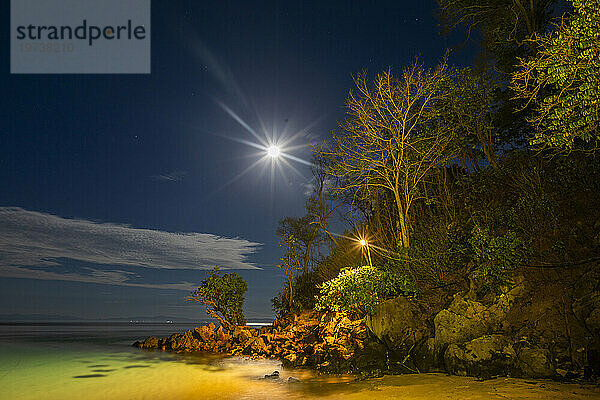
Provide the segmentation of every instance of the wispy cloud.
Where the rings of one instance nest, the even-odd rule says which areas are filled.
[[[110,223],[100,223],[82,219],[70,219],[44,213],[9,207],[0,207],[0,267],[58,266],[61,258],[69,259],[96,264],[133,266],[163,269],[186,269],[201,270],[219,266],[225,269],[253,269],[258,268],[248,261],[248,256],[255,253],[262,244],[239,238],[228,238],[206,233],[177,233],[146,229],[135,228],[125,225]]]
[[[132,273],[126,271],[112,270],[108,271],[91,268],[86,268],[88,273],[82,273],[72,272],[62,273],[45,270],[34,269],[24,267],[0,266],[0,277],[5,278],[20,278],[42,280],[50,280],[110,285],[134,287],[157,289],[179,290],[188,291],[193,289],[196,285],[191,282],[167,283],[160,284],[150,283],[140,283],[129,280]]]
[[[162,174],[157,175],[153,175],[151,178],[156,180],[163,181],[173,181],[175,182],[183,180],[187,175],[189,171],[173,171],[173,172]]]

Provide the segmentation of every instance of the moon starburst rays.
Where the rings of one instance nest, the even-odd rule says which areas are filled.
[[[241,126],[247,132],[257,141],[228,136],[222,136],[228,139],[248,146],[259,150],[258,159],[222,186],[219,190],[235,182],[255,168],[262,164],[263,167],[259,176],[263,176],[266,169],[270,166],[271,189],[274,190],[274,186],[276,174],[281,176],[286,182],[288,179],[283,167],[290,170],[304,181],[308,180],[290,161],[309,166],[313,165],[311,163],[290,153],[293,151],[307,148],[307,144],[301,144],[291,145],[297,139],[307,134],[309,129],[316,124],[319,120],[313,122],[304,128],[292,134],[288,134],[288,125],[279,130],[274,123],[272,129],[267,130],[262,119],[258,115],[258,120],[261,127],[258,132],[247,122],[224,103],[217,101],[217,103],[223,111]]]

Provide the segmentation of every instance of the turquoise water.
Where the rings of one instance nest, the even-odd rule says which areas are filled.
[[[600,393],[597,389],[546,381],[534,382],[505,378],[482,382],[471,378],[431,374],[392,376],[355,382],[352,376],[319,376],[305,370],[283,369],[277,360],[254,360],[203,354],[186,355],[137,349],[130,346],[133,341],[151,334],[164,335],[190,327],[167,324],[145,325],[113,324],[48,324],[44,325],[0,325],[0,400],[125,400],[146,399],[150,400],[249,399],[412,399],[599,399]],[[276,370],[280,371],[282,380],[277,381],[259,379]],[[290,376],[301,380],[295,383],[286,382]]]

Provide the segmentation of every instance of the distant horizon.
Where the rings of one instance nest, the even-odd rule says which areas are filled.
[[[192,318],[180,317],[172,318],[164,316],[124,317],[88,318],[63,315],[18,314],[0,314],[0,324],[13,323],[58,322],[122,322],[145,323],[167,323],[167,321],[172,321],[172,323],[188,323],[195,322],[208,323],[212,322],[218,325],[218,321],[208,316],[201,318]],[[247,324],[262,322],[272,321],[272,319],[266,318],[250,318]]]

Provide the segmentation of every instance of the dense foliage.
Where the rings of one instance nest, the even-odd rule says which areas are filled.
[[[245,320],[243,310],[244,295],[247,290],[247,284],[240,276],[235,273],[221,273],[217,267],[209,272],[207,277],[203,279],[198,288],[192,292],[188,300],[196,301],[202,303],[206,308],[207,313],[219,321],[224,328],[229,329],[236,325],[245,325]]]
[[[574,1],[575,13],[564,17],[556,32],[548,34],[551,7],[562,1],[535,1],[525,11],[518,0],[499,0],[483,4],[469,0],[442,0],[442,12],[456,24],[465,24],[484,33],[484,44],[498,62],[493,68],[476,66],[459,69],[448,66],[445,59],[433,70],[415,62],[396,76],[390,68],[370,79],[366,74],[358,76],[347,103],[347,116],[328,143],[314,146],[317,189],[307,203],[307,216],[283,219],[279,232],[302,238],[296,254],[303,271],[293,277],[272,304],[279,315],[314,308],[360,315],[373,313],[381,299],[417,293],[424,308],[444,307],[451,295],[460,292],[478,300],[491,297],[506,289],[514,278],[542,268],[560,271],[597,259],[600,249],[600,195],[600,161],[593,146],[583,146],[589,151],[564,153],[554,146],[570,146],[576,138],[596,141],[600,119],[598,2]],[[529,106],[521,104],[515,112],[519,99],[510,99],[509,75],[520,56],[531,75],[516,75],[529,80],[522,90],[538,87]],[[367,236],[373,267],[366,266],[358,239]],[[330,232],[332,213],[349,228],[341,235]],[[547,149],[533,151],[527,139],[535,136],[537,143],[551,143]]]
[[[342,312],[353,315],[373,314],[380,301],[387,298],[408,294],[415,294],[417,290],[413,283],[404,276],[395,273],[391,271],[370,266],[363,266],[358,268],[342,270],[337,277],[323,283],[320,288],[320,296],[315,306],[316,310],[326,310],[336,312]]]
[[[525,39],[536,33],[544,32],[552,17],[552,11],[566,2],[559,0],[532,0],[527,2],[522,0],[438,0],[440,7],[441,27],[446,33],[460,27],[466,29],[468,38],[480,38],[479,44],[482,50],[482,56],[492,58],[497,68],[504,73],[510,73],[514,67],[515,58],[532,52]]]
[[[496,236],[492,236],[487,228],[482,228],[476,225],[471,232],[469,239],[470,248],[474,265],[472,277],[481,281],[481,286],[486,289],[490,289],[496,291],[503,285],[509,281],[511,272],[524,263],[526,259],[524,241],[513,232],[508,230],[504,235]]]
[[[319,294],[319,286],[324,282],[336,277],[340,271],[344,266],[355,265],[360,265],[362,256],[357,249],[356,242],[348,238],[350,234],[348,231],[337,241],[337,244],[327,256],[320,258],[308,272],[295,276],[293,285],[294,293],[291,306],[288,301],[289,297],[289,286],[286,284],[283,289],[276,297],[271,300],[275,313],[279,316],[283,316],[292,311],[296,311],[306,309],[313,309]]]
[[[589,142],[598,140],[600,135],[600,4],[597,0],[573,0],[575,11],[572,17],[563,19],[555,32],[535,37],[531,40],[539,49],[533,56],[521,60],[519,70],[513,75],[512,86],[518,97],[524,98],[532,102],[535,108],[531,121],[535,129],[534,144],[548,144],[552,146],[571,148],[576,138]]]

